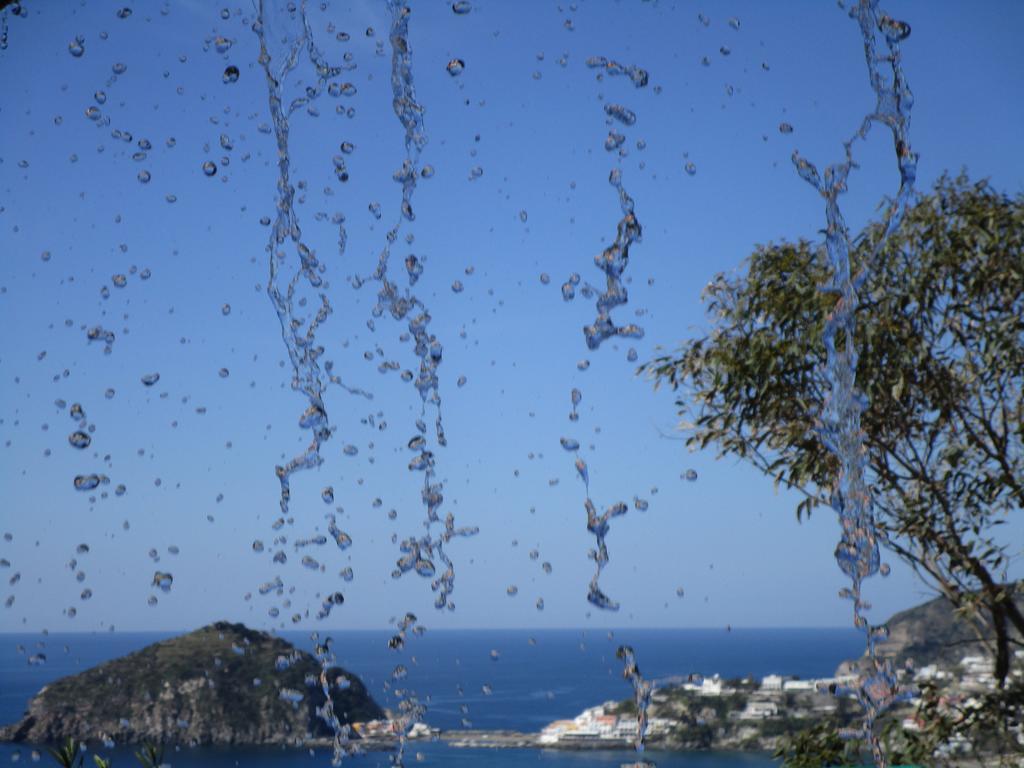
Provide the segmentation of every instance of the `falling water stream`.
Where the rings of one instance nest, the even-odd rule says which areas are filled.
[[[844,737],[868,740],[876,766],[887,766],[875,724],[891,705],[910,695],[900,689],[892,662],[876,656],[876,644],[888,631],[867,621],[863,582],[882,571],[861,419],[868,398],[856,387],[855,315],[868,270],[854,275],[850,260],[851,240],[839,203],[854,167],[854,148],[878,122],[891,132],[900,179],[898,192],[885,209],[883,233],[872,246],[877,254],[900,223],[914,187],[917,157],[908,144],[913,98],[901,68],[900,43],[910,35],[909,26],[886,15],[875,0],[850,0],[849,15],[860,27],[870,84],[877,102],[844,146],[844,159],[823,169],[794,152],[792,160],[799,175],[825,198],[826,245],[832,276],[822,290],[837,297],[824,331],[828,396],[816,418],[816,432],[840,465],[830,499],[842,529],[835,560],[851,584],[840,595],[852,601],[854,624],[865,633],[869,668],[854,685],[835,692],[854,695],[863,709],[862,726],[844,731]],[[322,449],[335,433],[324,401],[331,384],[354,396],[371,399],[371,393],[346,385],[325,355],[321,334],[333,311],[326,284],[327,265],[303,237],[292,176],[291,117],[309,111],[323,92],[344,94],[346,86],[335,79],[356,67],[348,58],[340,65],[329,64],[316,43],[303,0],[259,0],[256,33],[276,145],[276,211],[269,230],[267,294],[275,311],[290,365],[291,388],[304,398],[298,421],[306,447],[275,468],[280,490],[272,542],[253,541],[252,551],[269,555],[276,566],[288,562],[288,538],[280,531],[296,523],[290,509],[293,477],[323,465]],[[418,180],[433,176],[433,167],[420,161],[427,142],[423,106],[416,97],[409,27],[413,8],[408,0],[382,0],[390,16],[391,90],[393,111],[404,131],[404,156],[392,179],[401,186],[401,199],[371,275],[351,279],[355,289],[373,286],[377,296],[367,324],[372,333],[385,316],[403,325],[401,340],[412,347],[416,372],[393,360],[381,364],[378,371],[414,385],[420,409],[409,428],[407,470],[422,481],[423,530],[403,537],[391,576],[397,580],[413,572],[429,582],[437,610],[454,611],[455,566],[447,550],[453,539],[474,536],[477,527],[457,527],[453,513],[441,514],[445,489],[437,471],[438,457],[446,445],[438,371],[445,356],[427,305],[413,290],[423,271],[423,263],[410,252],[395,270],[392,251],[413,243],[414,197]],[[622,211],[613,242],[593,258],[606,283],[598,289],[574,273],[562,284],[562,299],[595,298],[596,317],[582,329],[587,351],[596,352],[607,339],[642,339],[645,330],[633,323],[617,324],[611,314],[629,301],[623,276],[642,230],[619,166],[608,175]],[[560,441],[584,486],[585,527],[596,543],[588,555],[596,564],[585,599],[598,610],[617,611],[621,605],[604,591],[599,580],[610,560],[607,542],[612,519],[627,514],[630,505],[621,500],[600,511],[591,497],[591,473],[577,438],[564,435]],[[316,686],[326,699],[316,712],[332,732],[335,765],[356,748],[332,703],[337,664],[331,638],[313,634],[313,649],[321,670]],[[407,733],[426,714],[426,706],[407,684],[408,667],[398,663],[387,686],[397,701],[395,765],[403,765]],[[654,684],[641,676],[634,648],[625,644],[616,651],[633,691],[637,713],[636,752],[643,752]],[[628,106],[613,101],[602,106],[608,130],[604,150],[624,158],[625,131],[637,123],[637,114]],[[587,68],[640,89],[648,86],[648,71],[596,55],[586,61]],[[354,543],[335,513],[326,514],[328,536],[314,534],[290,541],[295,551],[332,542],[343,552]],[[425,629],[413,613],[404,612],[388,645],[397,653]],[[70,408],[78,427],[68,438],[71,447],[84,451],[92,441],[81,404]],[[85,473],[73,477],[74,488],[88,492],[111,481],[105,474]],[[317,618],[323,620],[346,601],[343,592],[332,590],[322,599]],[[282,598],[289,585],[277,574],[257,588],[260,596]],[[103,342],[109,355],[115,334],[97,325],[87,331],[87,340]],[[578,425],[583,391],[571,389],[569,423]],[[338,259],[345,255],[347,237],[343,215],[332,220],[338,229]],[[175,579],[170,572],[155,571],[152,586],[167,592]],[[0,49],[6,48],[9,31],[5,3],[0,2]],[[330,160],[339,182],[349,179],[343,154]],[[223,70],[224,83],[238,81],[239,69],[232,65]],[[453,58],[446,69],[454,76],[462,72],[466,62]],[[329,485],[320,492],[325,505],[334,505],[334,490]],[[90,107],[85,116],[106,126],[98,107]],[[469,2],[452,3],[455,16],[469,13]],[[308,553],[300,561],[311,570],[323,567]],[[146,388],[160,381],[158,372],[141,377]],[[82,40],[68,46],[73,57],[82,56]],[[647,503],[635,497],[635,509],[646,509]],[[148,170],[137,177],[147,184]]]
[[[268,292],[277,313],[294,374],[293,387],[304,394],[309,402],[298,423],[312,433],[307,450],[276,470],[281,483],[281,516],[274,528],[289,522],[290,477],[297,471],[321,465],[320,448],[332,435],[324,400],[325,382],[341,383],[319,359],[323,352],[315,334],[332,311],[326,292],[321,291],[323,266],[302,239],[294,203],[295,190],[289,178],[289,116],[330,88],[344,88],[328,81],[345,69],[328,65],[315,44],[305,7],[276,0],[262,0],[256,30],[260,40],[260,62],[265,71],[278,150],[277,217],[271,236]],[[456,527],[453,515],[439,516],[444,490],[435,470],[436,457],[424,419],[428,405],[435,411],[433,436],[437,447],[445,447],[438,374],[444,348],[429,328],[431,318],[427,306],[408,289],[402,290],[389,276],[390,257],[404,222],[415,222],[412,200],[418,176],[430,177],[431,167],[420,165],[420,155],[427,142],[423,121],[423,107],[416,99],[409,34],[410,5],[404,0],[389,0],[393,109],[404,130],[405,158],[393,177],[402,189],[400,211],[388,233],[375,272],[367,279],[355,279],[356,289],[371,281],[379,285],[369,328],[387,312],[395,321],[404,321],[419,364],[418,374],[403,370],[402,380],[413,383],[421,400],[421,413],[407,447],[414,453],[407,470],[423,473],[422,502],[426,511],[425,533],[404,538],[393,575],[396,579],[411,571],[431,580],[436,608],[454,610],[455,567],[444,547],[454,538],[475,535],[476,527]],[[397,766],[402,764],[407,730],[426,712],[414,692],[403,687],[408,668],[399,663],[392,673],[392,692],[399,701]],[[318,712],[334,731],[334,761],[339,763],[348,747],[348,727],[340,725],[329,698],[328,668],[335,662],[329,639],[323,643],[314,637],[317,657],[322,665],[321,683],[328,702]],[[304,53],[314,68],[318,81],[285,106],[285,81]],[[320,307],[309,324],[296,310],[294,298],[301,279],[318,292]],[[416,617],[408,612],[390,646],[399,652]],[[404,260],[410,289],[422,273],[422,264],[411,254]],[[329,529],[340,549],[348,548],[352,539],[338,528],[332,514]],[[324,618],[345,599],[339,591],[325,599],[318,617]],[[332,159],[340,181],[348,178],[343,156]],[[339,224],[339,256],[344,254],[346,237],[342,218]],[[290,239],[295,253],[291,261],[281,247]],[[333,503],[333,489],[324,489],[324,502]],[[401,369],[401,365],[382,365],[382,372]],[[279,594],[283,586],[279,581],[273,586]]]
[[[614,242],[593,258],[596,265],[606,276],[606,286],[603,292],[588,283],[584,284],[584,296],[596,296],[597,316],[592,324],[584,327],[583,332],[588,349],[597,350],[605,340],[613,337],[642,338],[645,332],[635,324],[616,326],[611,318],[611,310],[628,303],[628,293],[622,278],[629,261],[631,245],[641,240],[642,230],[634,211],[634,202],[623,185],[621,168],[616,167],[609,173],[609,183],[616,189],[622,214]],[[610,506],[600,515],[590,496],[590,481],[589,468],[580,453],[580,442],[573,437],[562,437],[560,441],[562,448],[574,454],[576,470],[585,487],[586,528],[595,538],[596,548],[589,553],[597,566],[588,588],[587,600],[600,609],[614,611],[619,609],[619,603],[609,597],[600,587],[600,577],[609,560],[606,538],[610,528],[610,519],[627,514],[628,504],[620,501]],[[615,122],[629,127],[636,123],[635,112],[614,102],[604,108],[610,128],[609,138],[605,143],[605,150],[623,152],[620,148],[626,139],[623,135],[615,133]],[[609,74],[628,76],[636,88],[646,87],[649,79],[647,71],[637,66],[625,66],[600,56],[587,59],[587,66]],[[580,277],[574,273],[562,286],[562,297],[566,302],[574,300]],[[570,422],[577,423],[579,418],[578,407],[582,400],[582,392],[574,387],[571,393]]]
[[[848,177],[854,167],[853,144],[866,139],[873,124],[879,122],[891,131],[900,180],[899,190],[886,209],[883,235],[872,246],[877,253],[899,224],[912,193],[918,156],[911,150],[908,135],[913,98],[901,68],[899,43],[910,35],[910,26],[886,15],[878,6],[878,0],[859,0],[848,13],[860,26],[869,78],[877,103],[845,145],[845,160],[826,167],[823,178],[814,164],[794,152],[793,161],[799,175],[824,197],[826,204],[826,247],[832,271],[831,281],[821,289],[837,297],[835,307],[827,318],[823,338],[827,354],[824,370],[830,388],[815,427],[823,443],[839,460],[839,472],[831,493],[831,505],[838,515],[842,536],[834,554],[838,565],[852,583],[840,593],[853,602],[854,625],[865,633],[870,669],[851,687],[838,689],[838,695],[854,694],[864,711],[861,728],[844,730],[843,737],[864,739],[869,743],[875,765],[884,768],[888,763],[875,728],[876,719],[894,703],[909,696],[900,692],[892,661],[876,656],[876,641],[887,636],[887,627],[871,625],[863,612],[869,607],[862,594],[863,582],[881,570],[878,535],[874,522],[871,493],[866,476],[868,463],[861,416],[867,405],[866,395],[856,388],[857,351],[854,343],[858,294],[869,274],[865,266],[855,277],[851,271],[849,233],[839,206],[839,196],[846,190]]]
[[[280,482],[280,517],[274,524],[275,531],[294,521],[289,514],[290,480],[295,472],[314,468],[322,464],[321,447],[333,434],[324,403],[325,373],[319,361],[324,350],[317,340],[317,331],[333,310],[323,286],[324,265],[317,259],[315,252],[303,242],[299,220],[294,206],[295,188],[290,177],[291,158],[289,152],[290,117],[299,109],[312,103],[328,86],[329,79],[340,74],[344,68],[330,66],[316,46],[303,3],[300,8],[274,0],[261,0],[254,28],[260,43],[259,61],[265,73],[276,142],[278,170],[276,212],[269,243],[269,275],[267,291],[279,320],[283,339],[293,370],[292,388],[302,392],[308,403],[299,420],[299,427],[310,432],[310,442],[305,451],[275,469]],[[330,692],[334,684],[328,677],[335,660],[329,637],[322,643],[314,633],[315,656],[322,667],[319,682],[326,702],[316,711],[333,732],[333,763],[339,764],[348,747],[349,726],[342,724],[334,710]],[[316,72],[316,82],[286,104],[286,82],[304,54]],[[301,282],[314,291],[320,305],[310,322],[295,304]],[[319,618],[327,617],[332,607],[344,601],[340,591],[324,601]],[[340,549],[346,548],[351,539],[338,529],[331,518],[331,532]],[[343,256],[346,237],[343,224],[339,222],[339,249]],[[281,595],[284,586],[278,576],[271,589]],[[286,556],[282,548],[274,556],[274,562],[285,562]],[[328,373],[327,383],[335,378]]]
[[[623,677],[631,683],[634,693],[634,703],[636,710],[637,731],[634,740],[634,748],[637,753],[642,753],[645,749],[645,741],[648,724],[648,713],[654,689],[654,683],[644,679],[639,669],[634,649],[630,646],[623,645],[617,649],[616,656],[624,663]],[[654,768],[654,763],[647,761],[633,763],[629,768]]]

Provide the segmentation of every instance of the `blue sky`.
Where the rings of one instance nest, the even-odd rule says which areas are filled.
[[[455,612],[434,613],[429,583],[412,574],[392,581],[398,539],[421,532],[420,478],[405,469],[420,402],[412,386],[376,372],[380,360],[416,361],[399,324],[385,317],[369,328],[375,288],[352,289],[349,278],[371,273],[401,198],[391,176],[403,159],[402,128],[391,110],[389,26],[383,3],[334,3],[311,17],[317,39],[332,62],[351,51],[353,96],[318,99],[319,117],[299,113],[292,119],[292,154],[303,234],[325,264],[333,313],[317,337],[345,382],[373,393],[372,401],[331,388],[326,404],[336,430],[318,470],[294,476],[287,565],[253,553],[253,540],[273,541],[279,490],[273,466],[301,450],[305,436],[296,424],[305,400],[293,391],[278,323],[267,295],[266,216],[273,216],[276,170],[266,93],[250,9],[199,2],[136,4],[124,20],[106,5],[25,3],[28,17],[9,19],[10,45],[0,55],[6,94],[0,106],[0,320],[9,330],[0,349],[0,515],[2,569],[0,630],[178,629],[226,618],[269,627],[321,604],[317,594],[342,590],[347,600],[329,619],[329,627],[379,627],[410,609],[431,626],[842,626],[850,620],[833,554],[838,526],[824,510],[800,526],[792,513],[797,501],[746,466],[687,451],[675,438],[673,398],[634,374],[630,345],[642,361],[707,327],[699,292],[717,271],[736,269],[757,242],[815,236],[825,221],[822,202],[790,165],[793,149],[821,165],[841,158],[841,144],[872,105],[858,29],[834,4],[615,2],[505,2],[476,0],[467,16],[435,0],[415,3],[409,29],[417,91],[429,140],[421,159],[437,170],[416,189],[414,243],[395,247],[394,272],[413,251],[426,267],[415,291],[431,309],[431,328],[445,346],[440,388],[449,446],[437,452],[449,512],[481,533],[448,549],[456,565]],[[1024,109],[1016,94],[1024,57],[1013,36],[1024,20],[1021,4],[892,2],[885,7],[914,28],[903,48],[905,71],[916,97],[911,134],[923,188],[944,171],[964,168],[1009,193],[1022,191],[1024,155],[1015,149]],[[574,272],[597,284],[593,256],[611,242],[620,213],[607,173],[618,165],[645,233],[631,253],[629,304],[614,315],[645,327],[644,339],[588,351],[580,328],[596,314],[591,301],[563,302],[558,287]],[[640,496],[650,507],[613,521],[603,587],[624,606],[618,615],[592,612],[584,597],[591,572],[581,484],[558,439],[565,434],[581,441],[598,507]],[[852,228],[861,226],[899,182],[889,140],[878,130],[863,146],[843,206]],[[353,548],[312,548],[325,573],[304,570],[292,541],[327,530],[321,488],[331,485]],[[877,620],[928,595],[895,561],[892,575],[867,586]],[[605,103],[620,103],[637,113],[621,159],[605,151]],[[649,70],[650,86],[635,90],[626,78],[599,79],[583,62],[596,54]],[[68,446],[75,424],[57,400],[81,404],[95,430],[88,450]],[[74,491],[72,477],[94,471],[109,475],[108,499]],[[337,182],[330,159],[350,141],[347,183]],[[96,324],[116,332],[110,355],[85,335]],[[291,605],[256,590],[277,575]],[[584,392],[578,423],[567,420],[573,386]],[[151,586],[156,570],[174,573],[169,593]],[[337,211],[344,214],[348,247],[338,253]],[[445,71],[452,57],[466,62],[458,78]],[[67,50],[77,34],[84,38],[84,56]],[[229,64],[241,71],[233,85],[221,80]],[[145,388],[139,378],[154,371],[161,381]],[[218,35],[234,42],[224,54],[216,49]]]

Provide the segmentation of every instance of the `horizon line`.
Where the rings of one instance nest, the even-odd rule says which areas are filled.
[[[705,631],[712,630],[727,633],[733,631],[842,630],[849,629],[859,633],[863,631],[851,625],[803,625],[781,626],[728,625],[672,627],[645,626],[641,627],[597,627],[575,626],[547,627],[451,627],[426,628],[428,633],[451,632],[548,632],[552,631],[591,632],[682,631]],[[345,628],[341,627],[283,628],[266,628],[228,620],[217,620],[191,628],[153,628],[139,629],[133,628],[66,630],[0,630],[0,636],[21,635],[59,635],[132,634],[190,633],[217,623],[240,624],[251,630],[277,634],[284,632],[384,632],[395,631],[393,626]]]

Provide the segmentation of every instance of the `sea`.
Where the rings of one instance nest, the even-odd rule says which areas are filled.
[[[445,730],[465,728],[536,731],[553,720],[573,717],[587,707],[632,696],[629,683],[622,678],[622,664],[614,654],[622,643],[634,647],[644,678],[666,682],[691,674],[731,678],[779,673],[806,678],[831,676],[841,661],[861,655],[863,636],[851,629],[709,629],[631,630],[441,630],[410,638],[402,652],[387,649],[388,631],[347,631],[331,634],[339,665],[359,676],[382,707],[395,706],[385,686],[396,663],[404,663],[410,671],[403,684],[428,705],[427,724]],[[88,634],[0,634],[0,723],[19,720],[29,700],[43,685],[177,634],[119,632]],[[615,766],[636,759],[635,753],[616,750],[576,752],[534,749],[470,749],[415,740],[409,744],[405,763],[427,766],[491,766],[499,768],[539,765],[549,768],[579,768],[592,765]],[[185,747],[168,749],[165,761],[176,768],[226,768],[233,766],[280,768],[331,764],[328,752],[292,748],[226,749]],[[778,764],[769,755],[725,752],[675,753],[649,751],[644,756],[662,768],[764,768]],[[0,762],[52,763],[43,746],[0,744]],[[95,746],[103,755],[113,757],[115,768],[135,764],[129,748]],[[391,764],[385,752],[350,757],[345,763],[364,768]],[[280,636],[304,650],[312,648],[307,632],[280,632]],[[44,663],[29,663],[30,656],[45,655]]]

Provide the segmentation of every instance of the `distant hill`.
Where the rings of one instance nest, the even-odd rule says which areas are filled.
[[[888,620],[889,638],[877,645],[880,655],[893,658],[898,667],[912,658],[917,668],[934,663],[944,666],[956,665],[965,655],[986,655],[990,652],[980,640],[972,625],[956,613],[951,603],[944,597],[939,597],[925,603],[895,614]],[[1024,610],[1024,584],[1017,584],[1015,602]],[[847,670],[856,661],[849,661],[840,666],[840,672]],[[1011,629],[1012,637],[1022,639]]]
[[[47,685],[30,701],[28,711],[19,722],[0,729],[0,740],[54,743],[69,737],[92,740],[105,737],[121,743],[139,743],[146,740],[194,744],[287,744],[331,733],[315,711],[326,700],[319,685],[320,666],[314,657],[279,638],[235,624],[219,622],[190,633],[151,645],[134,653]],[[385,715],[358,678],[337,667],[329,672],[331,682],[343,677],[342,686],[332,686],[333,708],[343,723],[378,719]]]

